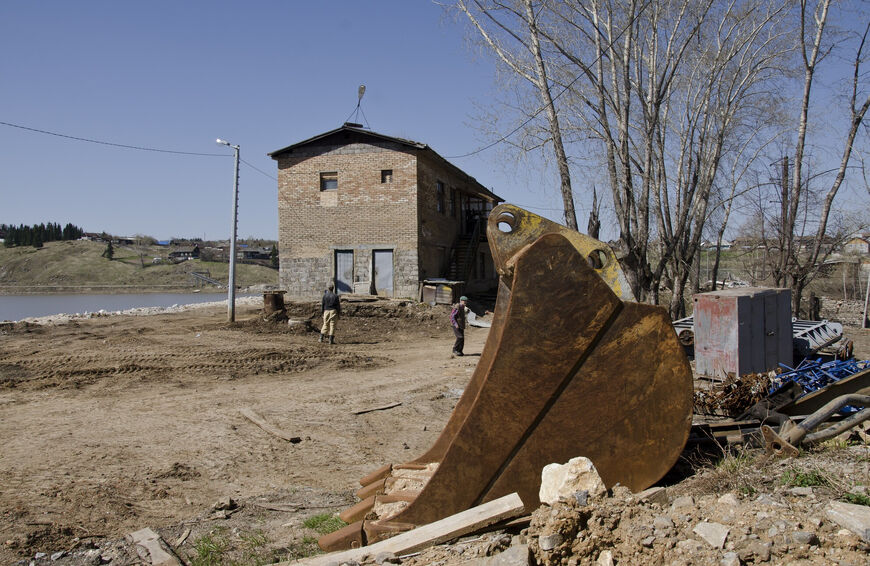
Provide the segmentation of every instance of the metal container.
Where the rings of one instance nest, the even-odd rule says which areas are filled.
[[[781,363],[791,366],[793,361],[791,294],[789,289],[758,288],[744,287],[723,290],[694,295],[694,331],[696,374],[720,377],[728,374],[743,375],[762,372],[774,369]]]

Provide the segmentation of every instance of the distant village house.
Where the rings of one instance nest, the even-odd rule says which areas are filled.
[[[191,259],[196,259],[200,257],[200,249],[198,245],[196,245],[191,248],[180,248],[173,251],[169,253],[169,259],[175,261],[181,261]]]

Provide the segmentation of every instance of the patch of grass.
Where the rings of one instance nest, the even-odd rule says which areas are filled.
[[[714,465],[719,471],[727,473],[739,473],[745,470],[749,467],[753,466],[755,460],[751,456],[745,453],[740,453],[736,454],[728,454]]]
[[[199,538],[194,542],[193,547],[196,554],[190,559],[190,566],[219,566],[223,564],[226,556],[231,547],[231,544],[224,529],[216,529]]]
[[[194,555],[188,559],[190,566],[260,566],[276,562],[280,560],[279,552],[269,548],[269,540],[263,531],[259,530],[240,532],[237,539],[229,535],[225,528],[218,528],[198,538],[193,544]]]
[[[291,560],[296,560],[312,556],[322,552],[317,543],[317,539],[312,536],[305,536],[300,540],[291,542],[289,546],[281,551],[288,553],[281,558],[288,561]]]
[[[242,542],[242,560],[237,564],[259,566],[266,564],[273,563],[276,558],[267,548],[269,540],[261,530],[255,530],[257,531],[243,532],[238,535]]]
[[[845,493],[842,498],[845,501],[849,503],[866,506],[870,506],[870,498],[866,495],[854,493]]]
[[[347,525],[347,524],[336,515],[328,513],[324,513],[310,517],[303,522],[303,526],[314,530],[322,535],[328,534],[337,530]]]
[[[785,471],[780,479],[781,485],[797,487],[829,486],[830,482],[820,470],[814,470],[804,471],[793,468]]]

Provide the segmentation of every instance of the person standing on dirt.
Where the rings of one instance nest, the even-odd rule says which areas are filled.
[[[454,305],[450,315],[450,320],[454,335],[456,339],[454,344],[452,353],[456,356],[463,356],[464,342],[464,333],[466,326],[466,312],[467,296],[461,296],[459,303]]]
[[[322,309],[323,325],[320,334],[319,341],[322,342],[328,337],[330,344],[334,344],[335,340],[334,336],[336,322],[340,315],[340,298],[334,291],[334,283],[330,282],[322,298]]]

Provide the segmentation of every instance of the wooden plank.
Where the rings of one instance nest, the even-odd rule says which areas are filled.
[[[240,411],[242,415],[265,431],[272,435],[292,443],[296,443],[301,442],[301,438],[290,435],[271,425],[267,422],[259,415],[251,409],[247,408],[242,408]]]
[[[345,561],[358,560],[366,555],[373,556],[383,552],[389,552],[399,555],[411,553],[421,549],[448,541],[500,522],[522,515],[525,511],[522,501],[515,492],[503,497],[390,538],[365,547],[317,556],[299,561],[281,563],[287,565],[291,564],[310,566],[319,566],[331,563],[341,563]]]
[[[389,404],[381,406],[369,408],[353,411],[353,414],[358,415],[370,412],[378,411],[393,408],[402,404],[401,402],[394,402]]]
[[[164,548],[161,537],[149,528],[145,528],[128,535],[129,539],[138,547],[142,547],[148,554],[151,566],[182,566],[180,561],[172,554]],[[137,551],[144,560],[145,558],[137,547]]]

